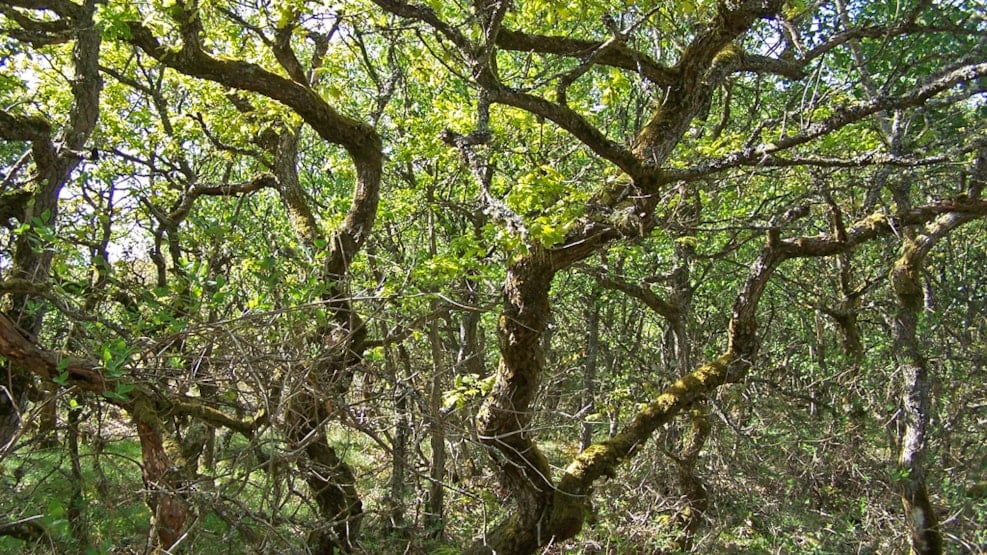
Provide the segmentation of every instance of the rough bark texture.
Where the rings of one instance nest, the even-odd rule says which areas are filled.
[[[303,474],[326,525],[311,532],[308,539],[309,547],[313,552],[322,555],[331,555],[338,550],[345,553],[351,551],[358,536],[363,514],[361,501],[355,486],[355,476],[351,468],[341,460],[333,447],[329,445],[323,431],[324,421],[328,416],[324,410],[312,406],[296,405],[292,407],[290,436],[293,441],[306,443],[305,450],[308,460],[304,465]]]
[[[480,439],[495,452],[506,486],[517,505],[516,512],[473,546],[473,552],[530,553],[551,541],[572,537],[581,528],[585,513],[583,506],[590,485],[601,476],[614,474],[616,465],[637,450],[658,426],[697,398],[725,381],[739,345],[721,359],[690,374],[640,414],[616,437],[587,449],[569,466],[558,486],[553,488],[548,465],[533,441],[530,430],[531,406],[543,368],[542,337],[549,315],[548,291],[555,272],[592,254],[616,236],[642,234],[653,227],[651,216],[656,204],[654,173],[679,141],[692,119],[709,105],[713,87],[738,66],[739,57],[733,50],[723,55],[724,48],[758,18],[774,12],[781,4],[751,2],[723,9],[715,23],[696,37],[683,55],[675,79],[664,102],[638,135],[633,151],[610,141],[563,103],[553,103],[533,95],[511,91],[499,84],[491,67],[479,72],[478,80],[493,102],[515,106],[549,119],[585,143],[591,149],[629,174],[638,193],[626,208],[622,197],[609,200],[610,209],[627,211],[627,218],[601,227],[591,221],[550,254],[536,248],[509,267],[504,289],[504,306],[499,325],[501,361],[494,387],[479,415]],[[763,285],[741,300],[754,305]],[[428,14],[401,13],[432,23]],[[489,28],[486,38],[496,40],[497,28]],[[752,308],[741,317],[754,317]]]
[[[143,465],[143,476],[146,488],[146,501],[152,512],[155,549],[167,550],[179,538],[187,516],[187,508],[176,492],[179,488],[179,477],[171,472],[172,464],[169,453],[165,449],[164,429],[158,414],[158,407],[178,408],[178,404],[164,403],[157,407],[139,389],[131,394],[132,401],[119,402],[120,406],[130,412],[136,425],[141,444]],[[49,381],[61,371],[65,374],[68,384],[83,390],[99,394],[116,389],[116,383],[103,379],[98,366],[81,360],[71,360],[66,364],[59,365],[59,357],[38,347],[22,334],[5,315],[0,314],[0,353],[11,362],[31,372],[37,377]]]
[[[435,27],[476,63],[473,74],[487,101],[513,106],[550,120],[630,176],[629,194],[610,198],[604,203],[605,221],[590,214],[556,247],[547,252],[528,242],[529,252],[509,266],[504,288],[504,307],[499,328],[501,359],[494,387],[479,416],[481,439],[494,454],[517,510],[471,547],[471,553],[529,553],[544,545],[573,536],[582,526],[586,496],[594,480],[614,474],[617,465],[635,452],[658,426],[716,387],[744,375],[759,347],[755,309],[773,271],[785,260],[794,257],[818,257],[845,252],[854,245],[887,232],[911,219],[928,222],[933,205],[900,213],[894,218],[877,214],[838,234],[782,240],[779,226],[769,229],[766,248],[751,268],[750,277],[738,293],[731,318],[727,353],[686,376],[640,413],[613,439],[589,447],[572,462],[555,488],[529,428],[532,402],[543,369],[542,338],[549,312],[548,292],[554,273],[594,253],[616,238],[646,235],[656,224],[653,216],[660,186],[677,180],[688,180],[739,165],[758,163],[781,149],[795,147],[888,107],[919,104],[953,84],[987,70],[987,66],[972,66],[957,70],[900,99],[881,98],[842,110],[828,119],[770,145],[749,149],[684,174],[661,169],[693,120],[708,108],[713,91],[726,76],[743,68],[749,57],[733,43],[760,18],[771,16],[781,8],[781,1],[723,3],[711,24],[697,32],[672,72],[660,74],[648,68],[655,79],[670,79],[663,101],[640,131],[630,149],[611,141],[564,102],[564,84],[560,86],[557,103],[503,86],[490,60],[491,44],[512,44],[518,49],[569,55],[580,45],[547,37],[542,50],[532,37],[502,32],[497,18],[483,19],[485,44],[476,45],[426,7],[381,0],[376,4],[401,16],[413,18]],[[805,215],[808,210],[794,210],[783,218],[786,222]],[[600,44],[593,55],[605,59],[607,44]],[[608,61],[619,66],[621,53]]]
[[[532,416],[531,403],[536,393],[544,362],[541,341],[549,315],[548,292],[554,272],[545,253],[536,253],[518,261],[508,270],[504,290],[503,310],[498,323],[498,335],[502,359],[497,370],[497,378],[492,391],[478,414],[478,434],[481,441],[494,454],[500,468],[504,484],[517,506],[513,517],[495,527],[481,542],[491,550],[504,553],[530,553],[549,540],[551,536],[542,534],[538,523],[542,521],[552,492],[551,472],[547,461],[535,444],[529,428]]]
[[[603,477],[615,477],[620,464],[635,454],[651,437],[656,429],[722,384],[737,380],[744,376],[757,349],[755,314],[760,295],[773,272],[785,257],[769,245],[755,264],[737,299],[731,324],[731,350],[716,360],[702,366],[679,380],[633,417],[617,435],[584,449],[567,467],[558,482],[552,483],[547,463],[535,445],[526,427],[530,422],[530,404],[542,366],[540,340],[548,314],[548,289],[551,277],[547,260],[538,265],[538,258],[528,256],[510,269],[505,290],[505,305],[500,324],[501,352],[504,357],[498,370],[498,381],[479,416],[482,442],[496,450],[505,481],[518,503],[517,510],[472,547],[468,553],[532,553],[546,544],[571,538],[581,530],[592,485]]]
[[[328,442],[324,428],[346,408],[342,407],[354,373],[363,356],[365,333],[362,320],[355,314],[344,292],[343,279],[347,272],[345,261],[355,253],[328,256],[330,264],[342,265],[330,270],[328,266],[322,270],[322,279],[329,284],[329,293],[324,297],[335,325],[329,329],[322,329],[310,340],[321,344],[323,355],[311,365],[305,386],[294,392],[288,435],[297,445],[304,445],[308,460],[299,461],[299,470],[303,472],[326,524],[310,534],[310,548],[319,553],[333,553],[336,548],[348,553],[356,545],[362,520],[362,502],[357,491],[354,471]],[[303,128],[299,125],[292,129],[282,129],[275,154],[275,175],[278,180],[278,188],[287,208],[295,232],[301,242],[313,249],[322,235],[320,224],[310,209],[298,176],[298,143]],[[353,231],[343,225],[337,233],[332,249],[338,253],[346,242],[339,237]]]
[[[553,265],[543,257],[527,256],[511,266],[505,285],[505,302],[499,328],[502,357],[495,386],[480,415],[481,439],[495,454],[519,509],[471,547],[468,553],[531,553],[550,542],[557,542],[575,536],[583,525],[590,487],[600,478],[615,476],[619,465],[637,452],[658,428],[722,384],[741,380],[753,363],[758,348],[757,305],[775,270],[787,259],[826,256],[846,252],[866,240],[892,233],[902,225],[920,224],[937,218],[968,220],[987,213],[987,204],[977,200],[960,203],[937,203],[905,211],[891,217],[880,214],[868,217],[848,228],[847,232],[782,240],[777,230],[768,230],[766,247],[750,268],[750,274],[736,296],[729,328],[728,350],[723,356],[702,366],[679,380],[630,420],[613,438],[594,444],[579,454],[554,484],[548,479],[547,466],[526,426],[530,423],[530,405],[542,366],[540,340],[548,315],[548,293]]]
[[[904,424],[899,459],[901,494],[913,551],[925,555],[942,553],[942,538],[938,526],[938,519],[928,494],[926,483],[926,437],[931,416],[931,386],[928,365],[920,352],[916,332],[921,311],[923,294],[920,273],[924,255],[910,243],[892,271],[892,284],[899,304],[893,327],[893,339],[902,390],[902,419]]]
[[[677,453],[676,468],[676,477],[679,489],[686,502],[685,507],[676,515],[676,519],[683,530],[676,538],[673,545],[674,549],[684,552],[690,551],[709,505],[709,491],[696,470],[700,452],[710,434],[711,425],[707,408],[704,403],[698,403],[689,412],[688,427],[683,438],[681,450]]]
[[[167,551],[180,536],[187,516],[187,506],[178,493],[181,487],[181,473],[173,470],[180,465],[180,449],[166,438],[165,430],[159,415],[165,413],[177,416],[192,416],[215,425],[228,427],[250,437],[257,422],[241,422],[195,400],[179,396],[161,397],[152,390],[137,386],[126,399],[118,399],[113,402],[130,413],[137,429],[142,451],[143,477],[146,488],[146,502],[151,510],[153,521],[153,549]],[[0,355],[46,382],[62,374],[68,386],[99,395],[116,390],[119,382],[103,378],[100,364],[78,359],[65,359],[39,347],[30,339],[5,315],[0,312]]]
[[[744,53],[737,44],[759,18],[774,16],[785,4],[780,0],[741,0],[717,3],[712,19],[694,28],[678,62],[666,68],[627,45],[619,30],[603,41],[526,34],[500,28],[511,2],[474,2],[475,13],[461,23],[447,24],[427,4],[374,0],[381,9],[431,25],[465,61],[482,106],[480,134],[489,135],[489,102],[515,107],[553,123],[630,177],[628,188],[584,214],[558,246],[546,250],[519,232],[527,249],[508,263],[498,333],[501,358],[493,388],[478,416],[479,437],[499,466],[507,494],[517,505],[507,518],[471,548],[470,553],[530,553],[579,533],[594,482],[615,475],[621,463],[636,454],[660,426],[694,406],[719,385],[742,379],[758,351],[757,305],[774,270],[788,258],[843,254],[857,244],[941,216],[927,234],[908,242],[891,278],[900,305],[895,324],[895,345],[904,385],[903,495],[916,551],[935,553],[942,547],[924,483],[923,455],[931,405],[928,370],[915,333],[921,316],[921,260],[938,238],[973,215],[987,213],[987,204],[978,200],[934,203],[915,209],[900,202],[898,215],[878,214],[832,234],[783,240],[780,226],[768,230],[767,243],[736,296],[730,321],[728,349],[721,357],[693,369],[684,317],[686,303],[639,296],[669,320],[675,336],[677,370],[683,377],[636,414],[612,438],[592,445],[591,434],[583,435],[583,450],[554,482],[530,427],[542,372],[550,308],[549,291],[555,274],[620,239],[643,237],[658,225],[654,213],[668,183],[701,179],[731,167],[782,164],[775,156],[881,111],[915,106],[959,84],[982,81],[987,64],[970,64],[938,76],[897,99],[875,95],[759,146],[753,139],[739,151],[680,171],[669,168],[668,159],[698,117],[708,110],[713,93],[730,74],[750,69],[801,78],[802,65]],[[352,550],[363,512],[352,471],[326,441],[325,424],[337,414],[366,347],[364,324],[354,312],[345,287],[349,266],[369,234],[376,216],[383,157],[380,138],[370,125],[345,115],[321,98],[291,49],[293,24],[281,26],[270,48],[288,77],[254,64],[207,53],[207,36],[197,2],[177,0],[167,11],[177,21],[176,47],[165,46],[144,24],[129,23],[129,41],[162,64],[189,76],[264,95],[291,108],[326,141],[345,147],[355,167],[354,199],[341,226],[325,243],[324,302],[332,323],[318,333],[319,356],[308,364],[288,410],[289,438],[309,456],[300,466],[328,525],[312,534],[311,549],[321,553]],[[539,96],[539,88],[513,88],[499,81],[496,48],[578,59],[579,66],[605,65],[637,73],[659,87],[661,100],[630,145],[612,139],[565,101],[565,89],[579,76],[560,78],[555,102]],[[159,414],[189,414],[249,433],[252,428],[190,399],[156,397],[140,388],[127,406],[134,416],[143,449],[145,480],[160,549],[171,548],[184,526],[185,510]],[[63,372],[72,386],[99,393],[115,388],[95,367],[76,360],[60,367],[54,354],[35,347],[41,317],[25,310],[30,292],[12,296],[11,317],[0,313],[0,352],[13,370],[5,383],[14,395],[0,402],[0,446],[33,377],[51,383],[55,372]],[[279,189],[299,238],[310,248],[320,243],[320,224],[308,205],[294,168],[301,126],[281,134],[274,185],[266,175],[252,183]],[[32,141],[38,173],[60,161],[49,123],[0,113],[0,136]],[[54,223],[59,188],[74,166],[68,165],[43,180],[31,213],[18,195],[3,196],[25,210],[1,209],[0,219],[30,220],[39,211]],[[438,406],[440,357],[436,354],[432,388],[433,514],[441,513],[442,440]],[[18,244],[13,278],[30,282],[47,278],[49,261]],[[91,18],[96,0],[86,0],[81,9],[71,2],[25,3],[86,12],[78,45],[99,39]],[[69,147],[66,165],[85,144],[87,113],[73,110],[74,123],[60,142]],[[693,425],[682,453],[683,468],[692,466],[708,429],[695,411]],[[841,323],[849,352],[862,351],[852,311]],[[701,508],[707,495],[693,474],[681,473],[682,484]],[[72,89],[81,105],[84,91],[99,90],[81,80]],[[395,450],[395,476],[401,476],[405,453]],[[492,165],[476,164],[477,175],[493,175]],[[432,347],[439,348],[436,326],[432,323]]]
[[[409,439],[412,435],[411,418],[409,408],[409,392],[404,384],[412,372],[410,356],[403,344],[395,347],[385,346],[386,358],[386,366],[389,371],[389,378],[392,384],[392,395],[394,406],[394,437],[392,441],[391,470],[389,497],[386,501],[390,529],[395,532],[404,532],[406,506],[404,501],[407,488]]]
[[[441,340],[437,321],[433,320],[429,325],[428,337],[432,356],[432,375],[429,387],[428,417],[429,443],[431,450],[431,458],[429,472],[429,485],[425,524],[430,536],[439,540],[444,536],[445,524],[444,489],[446,457],[445,431],[442,410],[443,381],[444,369]],[[436,303],[432,302],[433,311],[437,308]]]
[[[352,315],[351,322],[358,326],[351,332],[340,326],[328,334],[323,353],[315,360],[290,401],[287,417],[289,439],[298,447],[304,447],[308,460],[298,463],[326,525],[310,533],[309,546],[315,553],[328,554],[352,551],[359,534],[363,513],[361,500],[356,489],[356,481],[352,468],[340,458],[333,447],[329,445],[325,432],[325,426],[332,418],[338,418],[338,411],[345,411],[343,398],[352,380],[352,374],[362,355],[365,332],[359,319]]]
[[[366,240],[376,218],[383,161],[381,138],[370,125],[342,114],[324,100],[311,86],[318,81],[318,68],[327,43],[319,43],[311,72],[306,76],[291,48],[291,25],[281,28],[274,48],[276,57],[291,78],[286,78],[255,64],[213,56],[204,50],[204,28],[196,2],[178,2],[174,14],[181,30],[182,45],[175,49],[165,47],[142,23],[130,22],[133,43],[163,64],[187,75],[212,81],[241,90],[256,92],[290,107],[326,141],[344,146],[354,164],[356,176],[350,207],[343,221],[326,243],[326,262],[322,273],[328,292],[324,297],[334,328],[321,331],[326,353],[309,367],[307,385],[295,394],[290,412],[289,437],[298,444],[303,445],[313,467],[305,469],[306,477],[322,513],[329,523],[325,529],[312,532],[311,548],[321,553],[331,553],[335,549],[350,550],[356,540],[362,515],[362,504],[356,491],[353,471],[327,443],[323,429],[327,421],[339,407],[364,352],[366,331],[361,320],[352,310],[344,285],[350,264]],[[296,156],[300,128],[282,131],[275,164],[279,190],[288,208],[294,228],[302,241],[311,246],[320,234],[318,223],[306,202],[297,177]]]
[[[78,29],[72,53],[73,74],[70,83],[72,101],[64,127],[57,136],[52,136],[53,123],[34,117],[15,116],[0,110],[0,139],[29,141],[37,175],[32,201],[23,203],[23,213],[11,214],[22,222],[54,228],[57,220],[59,194],[73,172],[83,160],[81,152],[88,152],[86,144],[98,120],[100,94],[102,87],[98,64],[101,36],[93,21],[96,1],[88,0],[80,6],[61,4],[51,8],[58,16],[67,20],[71,28]],[[19,413],[24,410],[32,380],[27,370],[5,363],[3,384],[7,394],[0,396],[0,447],[7,445],[20,423]],[[40,283],[48,280],[53,252],[48,248],[38,249],[35,243],[41,238],[31,230],[17,236],[10,277]],[[19,327],[33,337],[37,337],[42,327],[44,310],[30,309],[29,304],[33,297],[29,294],[16,293],[10,297],[9,313]]]
[[[975,214],[945,213],[924,228],[924,233],[913,237],[906,235],[902,254],[891,271],[890,281],[897,300],[897,309],[893,324],[894,355],[901,382],[901,430],[898,462],[900,477],[899,486],[913,553],[924,555],[935,555],[943,552],[943,540],[936,511],[930,499],[926,482],[927,440],[933,409],[931,368],[923,355],[918,330],[922,316],[924,295],[922,275],[926,256],[939,240],[945,237],[954,229],[975,218]],[[981,149],[974,169],[971,196],[978,197],[987,179],[987,149]]]
[[[138,22],[129,22],[133,43],[163,64],[187,75],[216,82],[236,89],[255,92],[277,101],[292,109],[326,142],[342,145],[347,151],[357,169],[351,205],[342,224],[327,244],[326,274],[340,278],[345,277],[350,262],[365,242],[376,218],[383,159],[381,137],[370,125],[340,113],[306,83],[288,79],[252,63],[215,57],[203,50],[203,25],[196,8],[180,2],[176,11],[183,38],[182,46],[174,50],[161,44],[151,31]],[[304,227],[313,225],[311,215],[302,211],[293,213],[292,218]],[[293,200],[293,183],[283,185],[287,200]],[[309,231],[303,231],[302,236],[307,236]]]
[[[732,354],[725,355],[685,376],[668,388],[654,401],[641,411],[613,438],[597,443],[581,452],[567,467],[557,485],[548,528],[557,540],[573,537],[581,529],[585,515],[585,507],[592,484],[602,477],[614,478],[620,464],[634,455],[644,445],[658,427],[670,421],[681,411],[701,396],[711,392],[717,387],[740,375],[735,366],[739,358]]]
[[[164,426],[155,410],[146,400],[138,399],[130,409],[136,426],[141,447],[143,477],[145,488],[145,501],[151,512],[152,553],[167,553],[181,536],[188,516],[188,505],[177,493],[181,486],[181,475],[174,465],[165,436]]]

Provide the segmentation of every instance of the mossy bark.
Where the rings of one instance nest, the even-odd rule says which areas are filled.
[[[932,385],[931,370],[923,354],[918,334],[919,324],[922,318],[924,293],[922,274],[927,255],[938,242],[956,228],[983,215],[976,211],[956,211],[943,214],[925,226],[921,233],[906,229],[902,253],[890,272],[890,282],[898,303],[892,330],[894,359],[900,375],[901,387],[900,427],[898,465],[900,477],[899,488],[905,513],[906,527],[909,532],[912,552],[924,555],[936,555],[943,552],[943,540],[936,512],[929,495],[926,481],[927,437],[933,412]],[[976,159],[969,196],[977,199],[987,183],[987,148],[981,148]]]
[[[542,546],[574,537],[583,527],[591,486],[602,477],[615,478],[620,464],[633,456],[647,441],[658,427],[670,421],[684,409],[690,406],[699,398],[740,375],[733,366],[741,363],[733,354],[726,354],[679,380],[633,418],[629,424],[613,438],[597,443],[582,451],[566,468],[560,480],[554,483],[532,481],[538,467],[547,470],[547,463],[536,448],[527,452],[527,463],[534,468],[524,475],[518,468],[516,480],[523,476],[528,479],[526,495],[518,500],[518,509],[467,552],[471,554],[488,553],[532,553]]]
[[[632,457],[647,441],[658,427],[670,421],[684,409],[692,405],[697,399],[730,380],[735,374],[731,372],[731,364],[735,363],[737,357],[728,353],[680,379],[640,412],[614,437],[591,446],[580,453],[564,471],[553,497],[549,527],[556,539],[565,539],[573,536],[580,531],[585,515],[586,504],[592,484],[601,477],[614,478],[620,464]]]
[[[354,472],[329,443],[325,434],[325,426],[334,416],[342,397],[348,386],[352,366],[345,356],[337,359],[331,355],[315,363],[304,386],[294,393],[287,415],[288,437],[296,446],[303,447],[308,459],[299,461],[299,469],[303,474],[325,524],[309,534],[309,548],[316,554],[330,555],[339,551],[344,553],[352,551],[359,533],[363,515],[362,502],[356,489]]]
[[[901,416],[904,424],[898,463],[900,471],[900,490],[913,552],[923,555],[936,555],[942,552],[942,539],[938,524],[938,519],[928,494],[926,482],[926,438],[931,417],[931,385],[928,366],[920,352],[916,332],[922,304],[922,292],[920,272],[922,257],[909,240],[902,256],[893,268],[891,281],[898,300],[898,308],[893,327],[893,339],[898,367],[901,376],[902,396]]]
[[[537,391],[543,365],[542,338],[549,316],[548,291],[554,274],[549,258],[543,253],[535,253],[516,262],[509,270],[505,282],[503,311],[498,322],[498,336],[502,358],[497,371],[497,381],[477,417],[479,439],[496,455],[503,482],[516,504],[514,513],[474,546],[469,553],[529,553],[546,543],[551,537],[539,524],[544,520],[553,489],[550,466],[534,442],[529,426],[532,418],[531,404]]]
[[[137,429],[141,447],[143,479],[145,487],[145,501],[151,512],[151,528],[156,542],[152,548],[154,553],[165,553],[176,543],[183,533],[188,514],[187,504],[178,494],[181,484],[181,474],[174,466],[181,461],[172,460],[172,453],[177,455],[178,446],[167,440],[163,423],[151,403],[144,399],[138,398],[129,409]]]
[[[72,97],[67,123],[57,134],[53,134],[53,124],[41,118],[31,116],[15,117],[3,112],[4,122],[0,129],[0,140],[30,141],[35,171],[33,192],[18,191],[24,205],[18,204],[20,210],[9,215],[30,228],[16,235],[10,277],[34,283],[42,283],[48,280],[53,254],[52,248],[38,248],[46,242],[35,226],[52,229],[56,226],[60,193],[72,174],[83,160],[75,152],[83,150],[96,125],[102,84],[98,66],[101,37],[100,31],[92,21],[97,3],[87,0],[80,6],[72,4],[45,7],[77,33],[72,51],[72,64],[74,73],[69,81]],[[6,394],[0,394],[0,447],[6,445],[15,435],[28,399],[28,390],[34,386],[30,371],[6,360],[0,367]],[[6,309],[15,323],[33,339],[39,336],[43,324],[44,306],[32,308],[31,304],[38,300],[33,294],[17,292],[11,295]],[[44,426],[55,427],[55,412],[45,407]],[[55,408],[52,402],[45,406]],[[50,393],[51,387],[43,385]]]

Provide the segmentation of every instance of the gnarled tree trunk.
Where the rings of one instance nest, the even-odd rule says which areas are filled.
[[[71,175],[89,151],[86,145],[96,125],[102,84],[98,65],[101,35],[93,20],[97,1],[87,0],[80,6],[59,4],[45,7],[64,20],[66,28],[77,30],[72,55],[74,74],[70,82],[72,101],[64,127],[55,137],[51,129],[60,123],[30,116],[16,116],[0,109],[0,139],[30,142],[35,171],[36,185],[29,201],[23,202],[21,213],[9,214],[31,228],[38,226],[53,228],[57,221],[59,195]],[[0,448],[8,444],[16,432],[32,386],[32,378],[28,372],[8,362],[1,374],[4,390],[0,390]],[[38,246],[44,244],[42,236],[32,229],[17,235],[11,277],[40,285],[48,280],[53,253],[52,249]],[[38,297],[23,290],[12,295],[7,310],[18,326],[32,337],[37,337],[41,330],[44,313],[43,308],[29,306]],[[54,403],[50,403],[46,418],[49,425],[54,425]],[[36,39],[42,44],[46,44],[43,34]]]
[[[143,480],[145,485],[145,501],[151,512],[151,553],[168,553],[181,536],[188,516],[188,506],[178,493],[181,487],[182,474],[172,456],[178,452],[177,446],[166,438],[166,432],[159,416],[149,402],[143,399],[137,399],[129,409],[137,429],[141,447]]]
[[[479,438],[497,460],[504,484],[516,505],[514,514],[496,527],[475,547],[473,552],[530,553],[547,542],[551,536],[547,528],[543,530],[538,524],[544,520],[554,491],[549,464],[534,442],[529,426],[532,418],[531,404],[536,393],[543,368],[542,335],[549,317],[548,293],[554,272],[546,252],[537,252],[520,260],[509,269],[505,280],[503,310],[498,322],[498,336],[502,359],[497,370],[497,381],[477,417]]]
[[[289,410],[289,438],[298,445],[303,445],[308,459],[300,463],[300,469],[311,491],[325,525],[309,533],[309,547],[315,554],[330,555],[339,550],[344,553],[352,551],[359,533],[363,515],[362,503],[355,486],[355,476],[350,466],[343,461],[328,442],[324,432],[325,423],[331,416],[324,403],[319,402],[316,395],[302,393],[293,401]]]
[[[926,481],[927,438],[933,409],[931,368],[922,353],[918,329],[922,315],[924,295],[922,273],[926,256],[939,240],[945,237],[954,229],[974,219],[977,215],[970,213],[946,213],[927,226],[922,234],[905,236],[903,252],[891,271],[890,280],[898,304],[893,323],[894,356],[901,381],[901,403],[900,450],[898,458],[899,485],[912,552],[923,555],[935,555],[943,552],[943,540],[937,515],[930,498]],[[969,198],[978,198],[987,181],[987,149],[981,148],[975,165]]]

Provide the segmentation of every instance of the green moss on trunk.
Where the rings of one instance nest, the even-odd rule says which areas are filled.
[[[593,483],[601,477],[614,478],[620,464],[635,454],[648,440],[657,428],[667,422],[699,398],[721,385],[738,377],[730,374],[730,366],[737,359],[733,353],[727,353],[678,380],[655,400],[640,411],[623,430],[611,439],[592,445],[580,453],[567,467],[553,495],[549,528],[556,540],[566,539],[574,536],[580,531],[585,518],[586,502]]]

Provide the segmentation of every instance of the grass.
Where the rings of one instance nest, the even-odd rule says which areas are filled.
[[[66,450],[59,447],[13,453],[0,463],[0,482],[5,493],[0,503],[0,513],[6,514],[7,521],[35,518],[48,530],[48,537],[41,540],[33,549],[48,553],[51,549],[91,553],[107,553],[118,547],[143,544],[149,522],[149,512],[142,499],[139,461],[140,453],[138,442],[129,438],[109,443],[97,452],[91,445],[79,446],[83,480],[82,492],[84,505],[82,515],[90,546],[80,546],[70,532],[69,505],[74,489],[69,456]],[[32,548],[21,541],[10,537],[0,537],[0,553],[30,552]]]
[[[0,462],[0,487],[5,493],[0,500],[0,513],[7,515],[4,522],[37,517],[49,535],[31,546],[14,537],[0,537],[0,553],[48,553],[55,552],[97,554],[143,552],[149,531],[150,513],[144,501],[140,462],[140,446],[137,438],[123,437],[109,442],[97,450],[91,445],[80,446],[84,506],[82,516],[88,541],[83,545],[73,536],[69,518],[69,504],[74,491],[69,453],[61,447],[15,451]],[[289,547],[299,548],[305,534],[298,534],[303,525],[292,529],[292,524],[305,522],[311,514],[295,494],[287,493],[275,498],[270,478],[264,470],[244,471],[244,458],[238,448],[246,444],[229,444],[217,465],[214,480],[197,482],[184,493],[191,506],[188,525],[192,531],[175,552],[240,553],[250,550],[245,543],[258,540],[274,553]],[[281,522],[280,529],[273,530],[266,524],[270,521]]]
[[[791,429],[756,437],[734,437],[734,429],[722,426],[707,445],[697,470],[710,491],[710,508],[696,542],[695,553],[892,553],[904,548],[898,502],[880,442],[864,442],[861,452],[850,452],[840,443],[823,443],[824,431],[794,421]],[[40,442],[30,439],[0,462],[0,510],[5,522],[35,517],[48,529],[48,537],[32,546],[11,537],[0,537],[0,553],[53,553],[119,554],[144,552],[150,515],[144,502],[138,440],[120,433],[99,447],[90,439],[80,448],[88,539],[84,546],[73,535],[69,520],[69,503],[73,490],[71,462],[65,447],[39,448]],[[220,434],[216,442],[216,461],[208,479],[194,480],[184,494],[191,507],[187,535],[173,553],[304,553],[306,534],[319,522],[294,459],[281,460],[274,468],[259,463],[256,446],[268,453],[290,453],[276,436],[260,436],[250,441],[236,434]],[[430,449],[427,441],[411,444],[403,523],[394,528],[385,512],[391,473],[389,454],[363,433],[331,425],[329,436],[339,455],[354,468],[365,509],[362,553],[457,553],[487,526],[495,524],[510,506],[484,457],[468,441],[450,451],[444,539],[431,539],[424,529],[424,510]],[[621,469],[619,478],[597,484],[593,501],[594,515],[577,538],[545,551],[552,554],[609,554],[667,552],[678,533],[674,516],[680,508],[673,464],[653,442]],[[987,535],[979,525],[987,515],[987,500],[970,488],[982,471],[974,465],[936,484],[942,505],[956,511],[944,527],[949,548],[957,552],[977,552],[987,545]],[[558,439],[540,443],[545,453],[556,469],[574,454],[575,443]],[[464,472],[465,461],[470,457],[479,465],[478,473]]]

